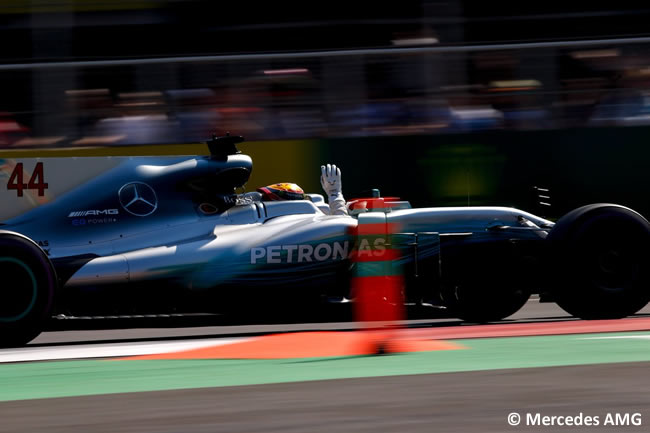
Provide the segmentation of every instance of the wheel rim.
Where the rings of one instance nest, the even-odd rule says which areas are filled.
[[[640,264],[637,257],[626,249],[619,246],[608,246],[595,252],[591,269],[592,275],[591,279],[593,284],[600,289],[610,293],[622,292],[630,288],[634,287],[639,278],[640,270]]]
[[[37,282],[34,274],[27,264],[18,259],[10,257],[0,257],[0,275],[9,275],[10,286],[5,285],[5,290],[0,289],[0,322],[6,323],[19,321],[29,314],[36,302],[37,294]]]

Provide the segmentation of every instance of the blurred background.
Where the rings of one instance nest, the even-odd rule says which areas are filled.
[[[182,143],[203,141],[213,133],[229,131],[255,141],[319,139],[318,158],[335,157],[356,165],[361,161],[350,156],[350,144],[372,160],[374,152],[385,156],[407,148],[413,151],[398,171],[412,171],[387,187],[402,190],[410,183],[424,184],[422,196],[408,198],[444,204],[531,204],[530,195],[509,186],[517,181],[527,188],[569,186],[569,198],[555,201],[559,212],[585,199],[614,200],[650,210],[650,202],[629,184],[646,184],[647,141],[650,110],[650,7],[639,2],[595,3],[478,2],[462,0],[404,0],[398,3],[334,1],[326,2],[217,2],[204,0],[7,0],[0,3],[0,147],[5,149]],[[352,175],[355,190],[373,186]],[[602,185],[585,182],[585,178],[603,178]]]

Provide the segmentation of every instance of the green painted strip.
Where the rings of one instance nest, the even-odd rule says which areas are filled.
[[[519,368],[608,363],[650,361],[650,339],[585,339],[589,337],[614,336],[643,336],[649,333],[620,333],[616,334],[595,334],[455,340],[470,349],[464,350],[410,353],[386,356],[372,356],[286,360],[190,360],[162,361],[119,361],[97,360],[5,364],[0,366],[0,401],[116,393],[243,385],[351,378]]]
[[[402,274],[401,268],[398,264],[391,261],[379,261],[375,262],[360,262],[356,263],[356,277],[390,276],[397,276]]]

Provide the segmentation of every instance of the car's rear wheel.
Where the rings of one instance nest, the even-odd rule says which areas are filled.
[[[0,347],[12,347],[24,345],[36,337],[42,331],[44,323],[51,317],[56,282],[55,274],[45,254],[36,244],[21,236],[5,232],[0,234]]]
[[[559,220],[548,236],[555,269],[555,279],[553,293],[558,305],[573,316],[585,319],[598,319],[619,318],[634,314],[646,305],[650,299],[650,224],[639,214],[629,209],[614,205],[601,204],[587,206],[574,210]]]

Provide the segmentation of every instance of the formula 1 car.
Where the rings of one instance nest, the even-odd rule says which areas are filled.
[[[645,306],[650,298],[649,275],[650,224],[632,209],[612,204],[591,204],[570,212],[555,223],[515,208],[497,207],[410,208],[408,202],[377,198],[350,201],[350,216],[330,216],[321,195],[309,194],[309,200],[263,201],[255,193],[235,194],[251,176],[252,159],[236,150],[241,137],[225,135],[208,141],[210,156],[161,158],[152,157],[132,158],[53,201],[4,222],[0,229],[0,346],[24,345],[39,334],[49,319],[58,314],[91,315],[208,311],[216,312],[230,308],[274,308],[274,304],[299,309],[309,301],[355,298],[348,290],[357,265],[350,257],[360,246],[351,232],[370,218],[396,228],[381,242],[402,252],[397,258],[403,273],[405,302],[439,304],[464,320],[481,322],[499,320],[517,312],[534,292],[554,301],[573,316],[590,319],[630,316]],[[385,206],[372,205],[383,199]]]

